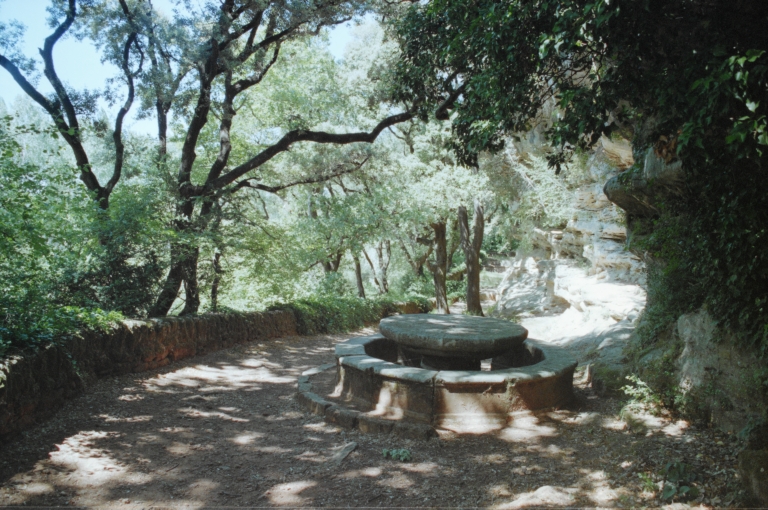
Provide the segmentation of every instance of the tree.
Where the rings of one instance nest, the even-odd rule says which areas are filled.
[[[387,188],[392,197],[391,208],[388,217],[394,231],[399,232],[399,243],[409,264],[417,275],[426,267],[432,276],[438,313],[448,313],[448,303],[447,280],[460,279],[464,272],[460,270],[450,273],[455,253],[460,246],[459,224],[456,214],[460,207],[471,203],[476,199],[487,200],[489,193],[485,176],[458,164],[446,147],[448,128],[444,123],[404,124],[401,129],[393,129],[391,165],[395,168],[391,183]]]
[[[466,298],[467,312],[474,315],[483,316],[480,297],[480,250],[482,245],[485,221],[483,207],[477,198],[474,203],[473,232],[470,232],[466,207],[460,206],[458,210],[458,219],[461,238],[461,245],[465,258],[467,277],[467,291]]]
[[[768,300],[768,274],[755,269],[768,263],[764,242],[768,228],[765,194],[758,192],[768,184],[764,170],[768,162],[768,36],[762,26],[768,17],[768,3],[686,0],[637,2],[632,0],[537,2],[481,0],[469,4],[455,0],[438,0],[413,6],[397,26],[403,53],[393,98],[420,98],[420,117],[436,114],[452,122],[457,157],[464,163],[475,164],[481,151],[498,151],[506,137],[526,132],[535,124],[542,126],[553,147],[548,160],[557,170],[574,149],[589,150],[602,135],[616,135],[631,139],[637,163],[653,152],[669,163],[680,160],[688,177],[684,197],[666,202],[659,219],[663,225],[642,251],[666,254],[684,281],[700,281],[699,298],[685,300],[692,308],[704,302],[730,327],[749,332],[748,337],[768,344],[768,328],[764,307]],[[624,186],[643,170],[639,164],[622,180]],[[555,106],[556,116],[543,115]]]
[[[119,38],[119,45],[104,53],[107,60],[115,63],[122,73],[120,80],[126,84],[126,97],[115,118],[112,136],[114,143],[113,169],[107,182],[102,184],[94,172],[86,149],[83,142],[83,117],[89,118],[95,111],[97,94],[87,91],[76,91],[65,86],[59,78],[54,65],[53,51],[56,44],[73,26],[81,14],[78,10],[77,0],[69,0],[65,2],[54,2],[51,8],[54,19],[64,17],[61,21],[56,23],[53,33],[46,38],[40,52],[43,63],[43,73],[56,94],[51,99],[40,93],[27,76],[35,72],[35,61],[20,54],[16,48],[23,34],[22,25],[0,23],[0,65],[8,72],[27,95],[45,110],[56,127],[59,134],[70,147],[74,155],[81,180],[102,209],[109,208],[109,198],[120,180],[125,160],[125,146],[123,142],[123,122],[133,104],[135,96],[134,81],[143,68],[143,57],[138,41],[138,34],[119,23],[110,25],[105,31]]]
[[[411,110],[388,114],[383,120],[366,125],[367,130],[340,132],[298,119],[283,118],[283,124],[269,126],[256,150],[233,158],[233,129],[241,97],[260,84],[276,64],[290,66],[290,59],[280,61],[281,49],[289,42],[317,36],[323,28],[350,20],[370,10],[368,2],[334,0],[326,3],[247,0],[206,1],[195,5],[180,0],[173,20],[162,19],[149,2],[129,1],[80,3],[70,0],[65,4],[54,2],[54,12],[63,18],[42,49],[45,75],[56,91],[57,99],[53,101],[41,95],[24,75],[32,65],[11,49],[21,35],[17,27],[3,25],[3,51],[12,53],[0,55],[0,63],[30,96],[46,110],[75,155],[82,179],[104,209],[111,193],[119,180],[125,155],[121,135],[123,119],[132,105],[138,87],[143,109],[153,108],[158,120],[159,156],[165,158],[169,112],[175,111],[180,126],[181,144],[176,182],[178,196],[173,224],[178,238],[171,245],[169,273],[150,315],[166,315],[184,283],[185,295],[184,313],[195,313],[199,307],[198,270],[199,249],[189,237],[207,230],[216,202],[245,188],[274,192],[294,183],[268,185],[260,183],[259,169],[277,156],[302,143],[333,144],[372,143],[386,128],[413,117]],[[104,48],[106,55],[120,65],[129,92],[114,124],[115,164],[111,178],[103,186],[94,175],[84,147],[74,92],[62,85],[55,72],[52,49],[58,40],[78,22],[83,30],[90,23],[94,40]],[[218,150],[211,162],[196,161],[202,136],[212,120],[217,119]],[[320,182],[332,176],[326,175],[301,179]]]

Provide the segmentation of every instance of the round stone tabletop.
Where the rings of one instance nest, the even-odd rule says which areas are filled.
[[[521,345],[527,337],[528,331],[520,325],[498,319],[464,315],[418,314],[408,314],[381,319],[379,330],[383,336],[413,350],[425,355],[443,357],[467,357],[477,359],[485,359],[505,353]]]

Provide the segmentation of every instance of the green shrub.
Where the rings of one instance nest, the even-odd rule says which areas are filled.
[[[708,175],[706,180],[691,180],[691,199],[663,205],[664,209],[660,217],[644,224],[634,223],[632,244],[658,262],[648,266],[648,301],[638,333],[645,342],[652,341],[677,317],[706,305],[711,315],[717,319],[721,327],[732,332],[747,345],[759,347],[765,353],[768,348],[768,314],[765,307],[768,302],[768,253],[766,246],[768,231],[768,198],[764,192],[765,176],[741,168],[737,176],[728,173]]]
[[[403,462],[407,462],[411,461],[412,457],[410,450],[406,449],[386,449],[386,448],[381,450],[384,458],[390,457],[389,458]]]
[[[292,312],[296,319],[298,333],[304,335],[344,332],[360,328],[368,324],[376,322],[382,318],[398,312],[395,301],[387,298],[368,300],[355,297],[344,297],[323,296],[298,300],[288,303],[280,303],[270,306],[267,310],[288,310]]]
[[[467,288],[467,279],[462,277],[462,280],[450,280],[446,282],[447,292],[447,296],[449,300],[457,299],[459,300],[463,300],[466,298]]]
[[[5,300],[0,300],[0,312],[5,318],[0,324],[0,356],[2,356],[12,347],[22,348],[35,347],[76,336],[85,331],[106,331],[125,318],[118,312],[109,312],[98,309],[93,309],[70,306],[62,307],[54,307],[44,310],[28,310],[22,315],[18,315],[18,307],[14,306],[9,307],[9,303]]]
[[[435,290],[432,276],[426,272],[422,275],[418,276],[411,272],[407,272],[403,277],[399,285],[406,294],[425,297],[425,298],[434,297],[435,293]]]

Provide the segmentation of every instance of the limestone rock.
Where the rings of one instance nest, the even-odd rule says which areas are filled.
[[[615,176],[607,181],[604,188],[605,194],[609,200],[631,214],[642,217],[653,217],[659,214],[658,204],[673,196],[681,196],[684,191],[684,173],[681,161],[666,162],[655,154],[651,147],[646,154],[642,171],[634,171]]]
[[[528,330],[531,337],[535,337],[565,348],[578,360],[619,372],[625,371],[624,362],[624,348],[635,339],[634,323],[626,320],[618,322],[596,310],[580,312],[574,308],[570,308],[562,314],[552,317],[538,317],[524,318],[520,323]]]
[[[634,158],[631,144],[626,140],[612,140],[602,134],[601,139],[601,144],[609,160],[619,169],[625,169],[631,167],[634,163]]]
[[[761,506],[768,505],[768,450],[744,450],[739,455],[739,470],[747,488],[759,502]]]
[[[744,374],[754,374],[762,368],[758,353],[740,345],[736,339],[728,337],[729,333],[719,330],[715,321],[704,308],[696,312],[683,315],[677,320],[676,329],[677,335],[683,343],[683,350],[677,361],[679,386],[684,395],[694,398],[700,407],[710,415],[713,423],[723,430],[738,432],[747,425],[750,416],[760,416],[763,412],[765,403],[758,392],[751,389]]]
[[[596,307],[604,311],[612,318],[617,321],[628,319],[633,320],[637,318],[645,305],[646,293],[640,286],[622,283],[602,282],[598,275],[587,275],[583,269],[561,265],[555,269],[554,295],[568,302],[571,306],[582,312],[591,307]]]
[[[586,162],[588,179],[572,192],[573,216],[562,230],[534,229],[531,236],[533,249],[519,254],[506,272],[497,290],[498,300],[493,314],[502,317],[518,317],[533,337],[569,348],[577,358],[600,363],[612,369],[618,369],[622,363],[624,346],[633,338],[635,323],[645,305],[645,270],[643,261],[625,248],[627,233],[624,221],[624,212],[611,202],[603,191],[603,183],[617,175],[622,165],[632,165],[631,146],[608,141]]]
[[[537,260],[537,257],[530,256],[517,259],[514,264],[506,273],[497,290],[498,297],[498,304],[495,310],[495,315],[503,317],[514,317],[522,314],[549,315],[561,313],[568,307],[568,303],[554,295],[554,262],[547,260]]]

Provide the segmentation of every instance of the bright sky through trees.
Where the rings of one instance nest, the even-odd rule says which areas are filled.
[[[102,88],[107,79],[118,74],[118,69],[110,63],[102,63],[99,54],[90,41],[80,41],[71,36],[65,36],[56,45],[54,51],[57,72],[65,83],[77,89],[88,88],[92,90]],[[39,59],[38,48],[42,47],[44,39],[52,32],[46,22],[48,15],[46,11],[48,0],[0,0],[0,21],[18,20],[26,27],[22,51],[27,56]],[[354,24],[349,23],[331,28],[329,32],[329,48],[335,59],[342,59],[345,47],[350,40]],[[0,68],[0,99],[9,105],[23,93],[8,73]],[[135,120],[136,109],[129,114],[127,125],[130,130],[155,134],[157,122],[153,119]],[[173,10],[172,0],[156,0],[152,3],[157,9],[169,13]],[[38,85],[43,93],[51,93],[52,89],[46,79],[40,79]],[[102,103],[102,107],[108,106]]]

